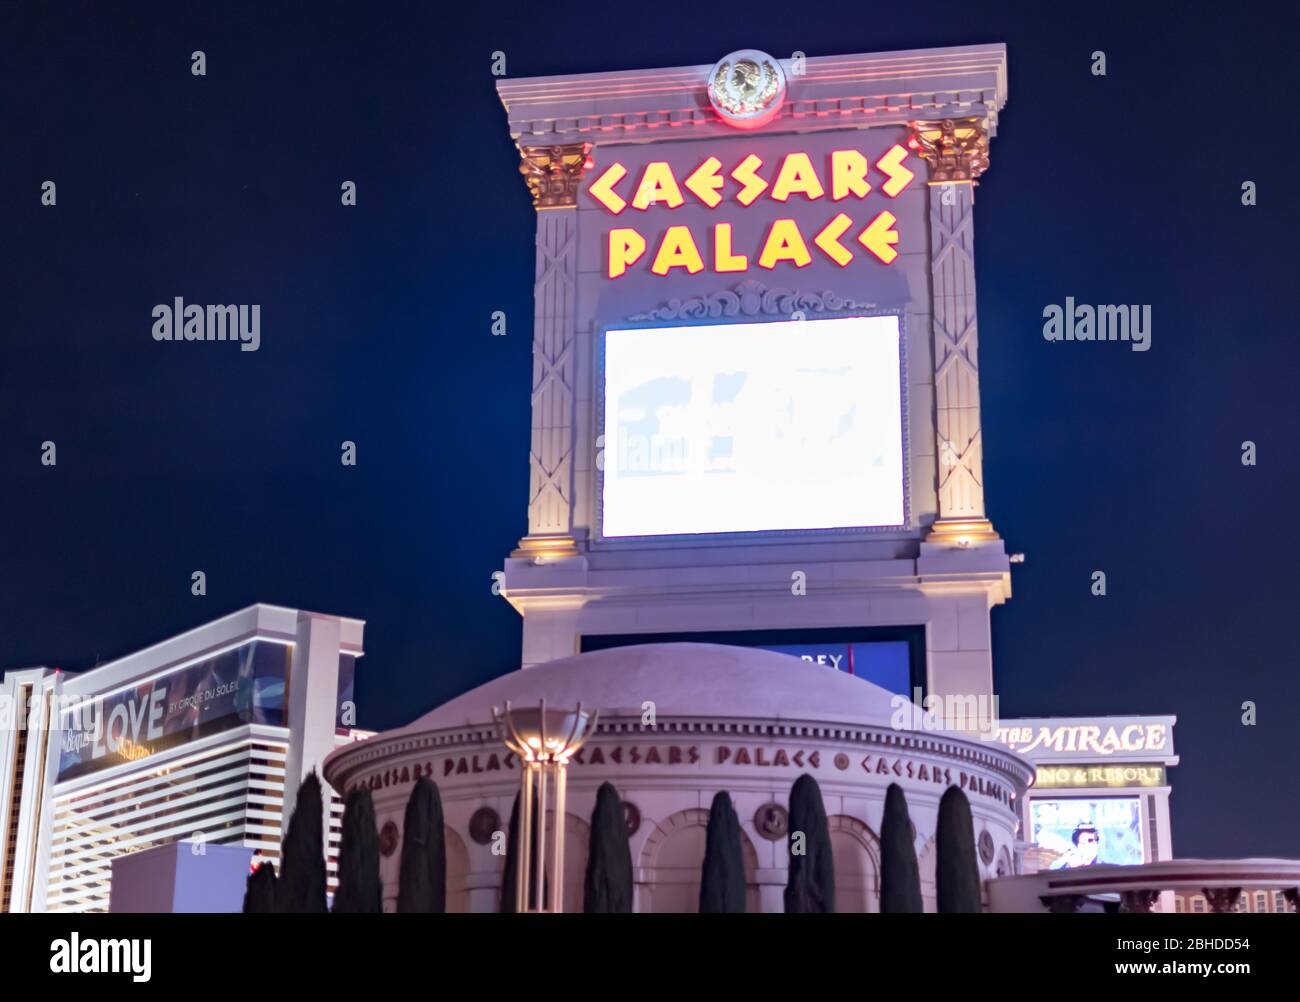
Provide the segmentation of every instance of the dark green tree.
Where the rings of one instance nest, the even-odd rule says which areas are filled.
[[[911,824],[904,792],[897,784],[890,784],[887,790],[881,832],[881,873],[880,912],[885,913],[919,913],[923,911],[919,872]]]
[[[405,809],[397,907],[398,913],[441,913],[446,911],[446,849],[443,812],[439,789],[428,776],[422,776],[415,783]]]
[[[938,911],[946,913],[969,913],[981,911],[981,884],[976,853],[972,814],[965,794],[957,786],[950,786],[942,796],[939,807],[936,840],[936,887]]]
[[[740,825],[729,794],[725,791],[719,791],[712,800],[706,834],[706,843],[700,890],[699,909],[700,913],[744,913],[746,904],[746,889]]]
[[[590,913],[628,913],[632,912],[633,880],[631,856],[624,808],[615,787],[607,781],[599,787],[591,820],[590,835],[583,891],[583,909]]]
[[[276,877],[274,864],[267,860],[250,873],[246,882],[246,891],[243,902],[243,912],[250,914],[263,914],[275,912]]]
[[[350,792],[347,797],[342,821],[338,865],[338,883],[331,910],[336,913],[382,913],[382,884],[380,876],[380,857],[377,830],[372,795],[368,789],[360,788]]]
[[[287,831],[282,843],[280,876],[276,881],[276,911],[283,913],[322,913],[327,911],[326,888],[326,869],[323,846],[323,801],[321,783],[313,770],[300,784]]]
[[[789,813],[789,848],[788,881],[784,896],[786,913],[829,912],[835,911],[834,871],[827,819],[819,786],[811,775],[803,774],[796,780],[791,790]]]

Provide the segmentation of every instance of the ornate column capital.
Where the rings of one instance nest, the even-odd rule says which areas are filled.
[[[535,146],[519,145],[522,160],[519,169],[525,179],[536,209],[571,208],[576,206],[577,190],[585,171],[591,164],[589,156],[593,144],[586,142],[563,145]]]
[[[989,136],[982,120],[978,118],[958,118],[952,119],[911,121],[908,145],[930,165],[930,185],[964,182],[973,183],[989,167]]]

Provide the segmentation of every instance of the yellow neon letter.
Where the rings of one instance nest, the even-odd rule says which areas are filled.
[[[652,204],[662,203],[671,209],[680,206],[685,201],[667,162],[652,162],[647,164],[632,202],[634,209],[645,210]]]
[[[710,156],[684,181],[685,186],[689,190],[707,206],[711,208],[716,207],[722,200],[719,190],[723,187],[724,179],[719,173],[722,163],[716,157]]]
[[[810,160],[806,153],[797,152],[788,154],[783,161],[773,185],[771,197],[775,200],[785,202],[791,194],[801,193],[811,200],[823,197],[824,189]]]
[[[727,223],[715,224],[714,233],[715,271],[720,273],[743,272],[748,269],[748,256],[732,254],[732,225]]]
[[[626,201],[611,190],[628,172],[620,163],[614,163],[592,182],[588,189],[588,193],[609,210],[612,214],[619,214],[626,206]]]
[[[666,276],[671,268],[683,267],[692,275],[704,269],[703,261],[688,226],[679,225],[669,227],[664,236],[651,269],[653,273]]]
[[[846,266],[853,258],[852,252],[840,242],[840,238],[852,224],[852,219],[842,212],[835,216],[814,238],[814,243],[829,257],[842,267]]]
[[[737,200],[743,205],[748,206],[767,188],[768,183],[754,172],[762,165],[762,160],[754,154],[750,154],[733,170],[731,176],[745,187],[737,194]]]
[[[868,162],[864,154],[857,150],[834,150],[831,155],[832,199],[836,201],[841,200],[851,195],[860,199],[866,196],[871,190],[871,185],[866,179],[868,168]]]
[[[646,249],[646,240],[633,228],[614,228],[609,231],[609,254],[608,273],[610,278],[615,278],[624,274],[629,266],[638,261]]]
[[[778,219],[773,222],[759,259],[759,266],[771,270],[779,261],[790,261],[798,267],[803,267],[811,262],[811,256],[794,220],[790,219]]]

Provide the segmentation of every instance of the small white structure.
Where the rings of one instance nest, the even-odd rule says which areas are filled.
[[[242,845],[209,845],[203,842],[182,841],[162,844],[142,851],[114,857],[112,861],[112,879],[109,912],[121,913],[233,913],[242,911],[244,893],[253,855],[253,849]]]
[[[325,778],[341,793],[359,786],[372,789],[381,836],[385,907],[395,904],[404,807],[415,780],[427,774],[439,785],[446,817],[449,911],[498,910],[506,832],[519,781],[518,762],[503,748],[491,712],[504,703],[599,707],[598,726],[569,766],[564,877],[564,911],[580,911],[591,814],[600,783],[612,782],[626,803],[637,911],[674,912],[696,910],[709,804],[720,789],[730,793],[741,821],[750,911],[781,911],[786,880],[788,795],[794,780],[805,772],[819,781],[828,817],[835,863],[838,911],[878,910],[880,852],[878,838],[887,786],[897,782],[907,795],[927,908],[934,909],[934,842],[939,798],[950,785],[964,789],[970,801],[983,879],[1014,872],[1018,801],[1034,773],[1028,762],[998,744],[951,732],[899,729],[912,705],[870,683],[787,655],[753,649],[703,644],[650,644],[592,652],[509,673],[452,700],[407,726],[334,751],[324,763]]]

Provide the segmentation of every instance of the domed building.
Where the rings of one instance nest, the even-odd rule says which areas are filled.
[[[414,781],[427,775],[439,785],[445,811],[450,911],[497,911],[505,859],[501,849],[520,780],[519,763],[503,744],[493,721],[493,708],[537,706],[594,709],[600,712],[594,731],[568,767],[563,910],[580,912],[591,815],[599,785],[611,781],[624,801],[634,870],[636,911],[681,912],[696,910],[709,804],[720,789],[730,793],[740,819],[750,911],[782,911],[786,880],[788,795],[796,778],[805,772],[818,780],[828,817],[834,858],[838,911],[873,911],[878,908],[880,864],[879,834],[887,786],[897,782],[907,795],[927,909],[934,909],[934,842],[939,798],[950,785],[964,789],[971,804],[982,879],[1011,873],[1017,825],[1015,806],[1033,776],[1030,763],[998,745],[947,731],[899,729],[898,721],[911,721],[912,704],[867,681],[772,651],[708,644],[672,643],[623,647],[582,654],[506,674],[452,700],[405,727],[337,750],[325,761],[325,778],[341,793],[360,787],[372,790],[380,833],[386,909],[395,907],[404,808]]]

